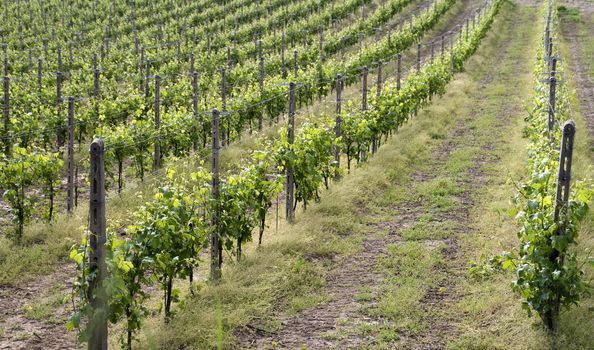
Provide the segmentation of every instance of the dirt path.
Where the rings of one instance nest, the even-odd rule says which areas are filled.
[[[43,349],[72,349],[76,348],[74,333],[67,331],[65,327],[65,321],[72,309],[71,303],[63,303],[66,291],[70,290],[74,272],[72,264],[63,264],[59,271],[40,277],[35,283],[31,283],[21,287],[0,287],[0,349],[22,350]]]
[[[569,44],[570,56],[568,62],[574,78],[582,114],[592,135],[594,135],[594,68],[593,64],[594,44],[594,3],[585,1],[566,1],[565,4],[570,10],[578,9],[581,13],[581,24],[569,16],[562,16],[561,33]]]
[[[488,96],[480,89],[471,95],[473,108],[457,120],[440,145],[434,149],[421,170],[412,174],[412,183],[407,192],[405,201],[382,209],[386,212],[397,214],[367,226],[361,253],[356,254],[336,270],[329,281],[326,292],[331,296],[331,301],[317,307],[305,310],[293,316],[280,316],[281,329],[275,333],[247,332],[240,337],[242,347],[254,349],[318,349],[375,348],[444,349],[448,340],[456,337],[460,320],[453,319],[447,312],[449,305],[461,299],[457,286],[466,272],[468,258],[460,247],[458,237],[471,234],[470,225],[472,219],[470,213],[475,204],[476,194],[487,184],[488,176],[483,170],[485,166],[492,166],[500,160],[493,151],[505,135],[508,120],[518,112],[506,103],[515,93],[509,90],[496,96]],[[411,244],[437,260],[428,269],[426,275],[418,275],[416,284],[402,281],[405,271],[382,271],[384,266],[394,259],[401,265],[406,265],[406,247]],[[506,45],[500,45],[505,48],[484,63],[492,69],[486,75],[477,77],[481,88],[491,84],[496,74],[511,59]],[[390,296],[413,285],[417,296],[400,299],[401,303],[411,302],[416,310],[398,310],[397,316],[392,318],[386,310]],[[490,104],[494,98],[497,102],[497,117],[488,132],[469,126]],[[467,160],[472,165],[453,175],[451,159],[468,150]],[[526,67],[514,58],[514,71],[502,77],[511,87]],[[503,43],[506,38],[520,38],[516,15],[499,40]],[[439,234],[444,227],[448,228],[449,234]],[[426,233],[418,228],[424,226]],[[446,188],[442,193],[440,186]],[[401,320],[413,320],[407,323]],[[396,257],[394,251],[401,255]]]

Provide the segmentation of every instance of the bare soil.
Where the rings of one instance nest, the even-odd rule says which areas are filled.
[[[0,286],[0,338],[0,349],[28,350],[37,349],[76,349],[75,334],[66,330],[65,325],[68,316],[72,310],[72,306],[69,302],[63,303],[64,298],[71,289],[74,273],[73,264],[61,264],[58,271],[39,277],[36,281],[23,286]]]

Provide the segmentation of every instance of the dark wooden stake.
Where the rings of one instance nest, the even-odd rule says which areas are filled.
[[[265,70],[264,72],[265,64],[264,59],[262,51],[262,40],[258,40],[258,46],[259,64],[260,62],[259,68],[260,72],[259,77],[259,84],[260,96],[261,100],[263,100],[264,92],[264,80]],[[258,130],[262,131],[263,121],[263,108],[259,108],[258,123]]]
[[[566,229],[568,210],[568,201],[570,193],[570,188],[572,161],[573,148],[576,129],[575,124],[573,120],[569,120],[563,125],[559,164],[556,191],[556,202],[554,214],[554,222],[558,224],[556,235],[565,235]],[[560,295],[558,291],[556,298],[554,309],[544,314],[545,323],[550,330],[555,330],[560,311]],[[551,262],[556,263],[563,264],[564,256],[555,248],[550,257]]]
[[[383,62],[379,61],[378,63],[377,80],[377,98],[379,98],[381,94],[382,86],[382,68]]]
[[[67,210],[70,214],[74,208],[74,98],[69,96],[68,101],[68,142],[67,155],[68,159],[67,170]]]
[[[399,52],[397,55],[397,90],[398,92],[401,88],[401,70],[402,56]]]
[[[221,69],[221,84],[220,88],[221,90],[222,110],[224,113],[227,111],[226,102],[226,78],[225,69]],[[223,126],[221,128],[221,136],[222,134],[221,140],[222,146],[225,146],[226,142],[225,143],[228,130]],[[227,145],[229,142],[229,140],[227,140]]]
[[[293,207],[294,197],[294,179],[293,170],[290,166],[286,170],[287,179],[286,177],[286,218],[289,223],[294,223],[294,211]],[[288,142],[291,146],[294,142],[295,128],[295,109],[296,105],[295,88],[295,83],[291,82],[289,85],[288,117]]]
[[[281,38],[281,59],[283,76],[287,75],[286,74],[286,69],[285,50],[285,34],[284,30],[283,30]]]
[[[3,107],[4,129],[4,135],[5,139],[4,150],[6,156],[10,157],[11,151],[11,138],[9,137],[10,129],[10,94],[9,90],[10,78],[5,76],[3,80],[3,87],[4,91],[3,100]]]
[[[161,167],[161,156],[160,133],[160,84],[161,78],[158,74],[155,78],[155,103],[154,119],[156,135],[154,146],[154,150],[153,169],[155,170]]]
[[[143,78],[144,80],[143,70],[145,66],[145,48],[143,47],[140,52],[141,52],[140,62],[139,67],[139,74],[140,92],[144,92],[144,83]]]
[[[88,350],[107,350],[108,344],[108,329],[107,325],[108,315],[104,294],[101,290],[103,281],[107,276],[105,260],[106,226],[105,187],[104,150],[104,145],[102,139],[95,139],[90,146],[90,182],[89,227],[90,234],[89,241],[91,252],[89,258],[89,263],[90,275],[97,276],[89,281],[87,296],[90,301],[91,309],[91,314],[89,318],[89,326],[90,332],[88,346]]]
[[[548,116],[548,133],[551,140],[554,136],[552,132],[554,125],[555,121],[556,103],[556,97],[555,99],[556,91],[556,71],[557,59],[552,57],[551,64],[551,69],[549,83],[549,93]]]
[[[198,127],[199,122],[198,103],[198,73],[194,71],[192,74],[192,87],[193,93],[192,98],[192,102],[194,114],[194,121],[196,124],[196,128],[195,133],[197,134],[199,132]],[[197,137],[195,137],[194,146],[194,150],[195,152],[198,148],[198,146]]]
[[[149,88],[150,80],[150,76],[151,60],[149,59],[146,60],[145,77],[145,85],[144,89],[145,93],[145,97],[148,98],[150,95],[150,86]]]
[[[341,124],[342,122],[341,115],[342,107],[341,109],[342,99],[342,77],[339,73],[336,78],[336,105],[335,128],[335,138],[337,139],[341,137]],[[341,150],[339,145],[337,143],[334,147],[334,161],[337,168],[340,168],[340,154]],[[340,180],[340,173],[336,172],[335,176],[335,180]]]
[[[210,254],[211,255],[210,278],[216,284],[221,278],[221,272],[222,262],[220,258],[219,249],[221,245],[219,234],[219,203],[220,199],[219,188],[219,151],[220,147],[219,142],[219,111],[215,109],[212,112],[212,195],[214,205],[211,226],[212,226]]]

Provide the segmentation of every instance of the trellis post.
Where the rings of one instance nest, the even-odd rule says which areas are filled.
[[[286,218],[289,223],[294,223],[294,211],[293,207],[294,197],[294,178],[293,169],[289,166],[286,170],[286,176],[287,174],[286,183]],[[288,142],[290,146],[294,143],[295,127],[295,119],[294,121],[295,113],[296,102],[295,93],[295,83],[291,82],[289,85],[288,117]]]
[[[100,289],[107,273],[105,261],[106,227],[105,188],[104,149],[103,139],[95,139],[90,146],[90,168],[89,223],[89,243],[91,250],[89,257],[89,265],[90,275],[97,276],[89,281],[87,296],[90,302],[91,308],[91,314],[89,318],[89,324],[90,330],[88,346],[88,350],[107,350],[108,344],[108,329],[107,325],[108,317],[108,312],[104,295]]]

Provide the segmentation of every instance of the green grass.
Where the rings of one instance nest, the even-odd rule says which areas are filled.
[[[43,303],[45,304],[24,305],[23,309],[25,312],[25,317],[29,319],[38,320],[42,320],[48,318],[52,315],[54,310],[51,307],[51,305]]]
[[[356,294],[354,296],[355,301],[360,302],[369,302],[373,300],[373,295],[371,287],[367,286],[364,286],[359,288],[359,292]]]
[[[561,16],[562,17],[564,21],[574,22],[578,23],[582,21],[581,16],[580,10],[576,8],[569,8],[565,6],[559,6],[558,9],[559,16]]]
[[[56,310],[64,304],[65,296],[63,292],[64,288],[63,284],[57,281],[47,290],[47,294],[42,296],[39,298],[23,305],[24,314],[26,318],[33,320],[45,321],[51,323],[63,323],[64,320],[56,317]]]
[[[422,220],[420,220],[411,227],[404,229],[399,233],[401,237],[407,240],[427,240],[432,239],[434,240],[446,238],[452,236],[452,230],[457,226],[453,221],[437,222],[439,221],[431,222],[425,222]]]
[[[455,206],[456,202],[455,195],[461,192],[460,188],[452,179],[444,177],[439,177],[439,178],[425,182],[419,183],[416,187],[415,191],[417,196],[426,201],[427,201],[430,207],[443,212],[451,210]]]

